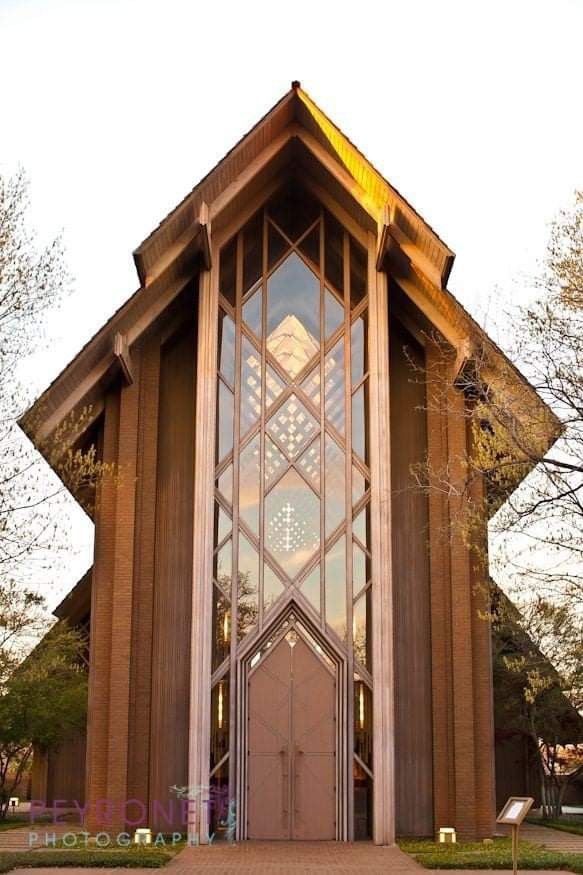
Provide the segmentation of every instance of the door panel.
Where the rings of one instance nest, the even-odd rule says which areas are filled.
[[[290,837],[289,762],[291,706],[290,686],[291,682],[289,645],[283,639],[273,650],[250,678],[248,701],[248,784],[249,838],[285,839]]]
[[[293,649],[292,706],[292,718],[294,749],[294,802],[293,837],[297,839],[335,839],[335,822],[336,801],[335,756],[336,721],[335,716],[335,678],[314,651],[300,638]]]
[[[297,636],[291,645],[284,637],[250,677],[248,691],[248,837],[252,839],[334,839],[336,835],[336,681],[332,672],[302,638]]]

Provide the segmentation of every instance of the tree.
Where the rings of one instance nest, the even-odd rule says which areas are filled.
[[[539,597],[521,605],[519,610],[498,590],[494,596],[493,625],[493,664],[497,724],[526,737],[535,756],[540,781],[543,817],[557,817],[561,816],[563,799],[567,789],[583,772],[583,618],[563,605],[557,605]],[[547,658],[552,655],[553,663]]]
[[[39,565],[53,565],[54,550],[60,539],[59,501],[64,492],[62,484],[48,472],[41,458],[18,428],[18,419],[32,398],[22,379],[22,365],[39,347],[47,314],[57,306],[70,286],[60,238],[41,247],[27,225],[28,196],[25,177],[21,171],[12,177],[0,177],[0,818],[6,813],[7,797],[29,765],[33,744],[48,746],[77,725],[82,718],[86,679],[81,657],[84,645],[80,633],[59,624],[47,632],[53,621],[47,615],[38,589]],[[75,412],[42,449],[66,483],[83,486],[95,483],[102,470],[92,448],[85,452],[75,449],[74,435],[81,432],[88,411]],[[30,655],[26,655],[44,634],[41,642]]]
[[[73,732],[84,727],[87,703],[87,675],[85,663],[86,640],[80,631],[68,628],[65,623],[57,623],[45,636],[28,657],[14,668],[10,666],[10,660],[4,663],[4,674],[0,679],[0,820],[6,817],[10,798],[30,766],[34,748],[47,749],[65,740]],[[4,648],[6,641],[32,627],[35,611],[40,605],[27,594],[19,594],[12,601],[7,612],[0,617],[0,642]]]
[[[452,415],[466,417],[471,435],[471,449],[461,461],[465,475],[462,525],[469,543],[477,542],[470,531],[486,517],[490,519],[491,542],[498,545],[497,572],[510,584],[532,588],[552,599],[583,605],[583,193],[577,193],[573,206],[562,213],[552,227],[546,259],[536,283],[539,295],[530,305],[516,308],[506,318],[507,351],[509,360],[518,364],[530,383],[517,379],[513,366],[501,364],[496,346],[482,337],[476,337],[467,367],[455,374],[456,389],[463,392],[467,401],[462,411],[450,405],[453,374],[451,348],[437,336],[431,339],[442,351],[433,370],[427,374],[428,406],[435,404]],[[452,483],[449,469],[437,471],[423,465],[417,478],[427,490],[459,491],[459,483]],[[531,400],[533,387],[557,417],[554,423],[543,409],[535,410]],[[471,489],[476,480],[484,481],[487,487],[481,500]],[[555,443],[548,451],[549,437]]]
[[[63,258],[62,244],[58,238],[45,247],[39,247],[34,236],[27,228],[27,188],[25,176],[21,172],[11,178],[0,177],[0,585],[7,588],[16,579],[22,584],[29,583],[34,564],[30,559],[46,555],[54,544],[56,527],[53,502],[60,491],[60,485],[49,484],[38,457],[17,426],[17,420],[30,400],[29,391],[21,379],[21,365],[38,347],[42,337],[42,329],[47,313],[58,305],[68,287],[68,277]]]

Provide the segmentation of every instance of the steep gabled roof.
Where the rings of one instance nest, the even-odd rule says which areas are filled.
[[[371,229],[378,231],[379,245],[377,265],[380,269],[389,258],[392,275],[413,302],[463,358],[471,355],[474,348],[487,345],[496,363],[491,381],[514,382],[528,398],[523,410],[535,411],[538,424],[542,423],[547,447],[557,437],[557,422],[542,400],[446,288],[455,255],[397,190],[377,170],[296,82],[291,89],[227,154],[135,250],[134,258],[140,282],[140,287],[83,348],[21,420],[21,426],[46,457],[45,443],[70,413],[90,403],[96,416],[104,390],[116,369],[125,368],[131,347],[154,321],[171,305],[192,277],[199,260],[210,263],[210,233],[236,218],[238,200],[252,190],[257,194],[291,162],[300,163],[305,173],[320,174],[320,180],[331,186]]]

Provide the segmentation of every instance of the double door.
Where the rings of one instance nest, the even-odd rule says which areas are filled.
[[[292,630],[269,651],[250,674],[248,682],[247,773],[247,834],[249,839],[280,840],[331,840],[336,838],[336,678],[334,672],[307,641]]]

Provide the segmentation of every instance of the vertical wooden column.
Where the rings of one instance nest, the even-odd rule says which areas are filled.
[[[371,464],[371,501],[373,576],[372,598],[373,670],[373,736],[374,758],[373,840],[377,844],[393,844],[395,839],[394,715],[393,597],[392,584],[390,438],[388,286],[386,273],[376,271],[376,237],[369,233],[368,260],[368,273],[370,312],[369,352],[370,384]]]
[[[427,410],[427,433],[429,480],[429,537],[431,617],[433,743],[434,804],[434,830],[455,823],[455,777],[453,767],[454,748],[453,725],[452,652],[451,607],[448,500],[443,485],[442,473],[447,469],[448,459],[447,413],[444,395],[446,379],[442,352],[432,343],[428,342],[426,348]]]
[[[453,695],[454,749],[456,800],[456,828],[462,838],[474,838],[476,834],[476,794],[474,684],[473,646],[474,610],[472,595],[471,555],[468,545],[469,506],[467,452],[468,454],[466,404],[464,394],[452,386],[447,386],[448,457],[451,486],[450,509],[450,551]]]
[[[96,505],[95,557],[92,580],[92,591],[88,709],[86,774],[86,802],[89,811],[86,826],[90,831],[98,830],[100,826],[98,814],[99,801],[107,798],[107,783],[109,740],[110,681],[113,600],[113,581],[115,554],[115,517],[117,490],[113,478],[106,476],[98,486]],[[106,397],[105,404],[102,459],[105,464],[113,464],[117,461],[119,422],[119,391],[112,390]]]
[[[190,807],[188,830],[191,835],[198,836],[201,843],[208,841],[208,807],[200,804],[202,788],[206,792],[209,782],[210,736],[210,706],[213,529],[214,468],[217,364],[218,274],[216,270],[201,270],[199,280],[199,303],[194,481],[193,574],[189,743],[189,785],[191,792],[198,793],[196,803]],[[212,263],[219,264],[216,254]]]

